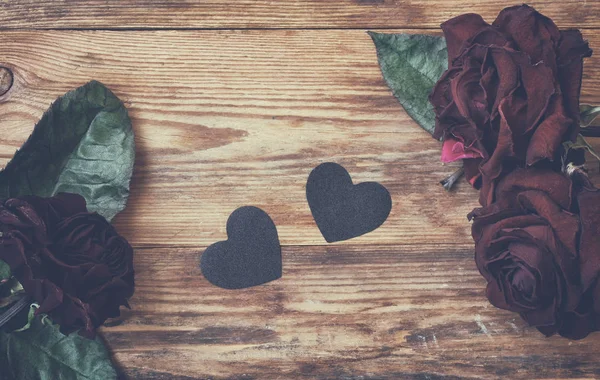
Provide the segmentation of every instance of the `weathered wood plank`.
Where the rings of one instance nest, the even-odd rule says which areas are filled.
[[[597,358],[600,342],[593,338],[575,342],[557,337],[546,338],[534,329],[526,327],[517,315],[494,308],[484,298],[484,279],[477,272],[469,246],[449,243],[440,245],[320,246],[283,247],[283,278],[265,285],[239,291],[224,290],[211,285],[201,275],[197,265],[203,248],[173,249],[137,249],[135,258],[137,290],[131,303],[132,309],[102,331],[124,372],[132,378],[157,379],[293,379],[297,378],[338,379],[465,378],[498,378],[511,379],[600,377],[600,367]]]
[[[242,28],[438,28],[440,23],[459,14],[471,12],[479,13],[491,23],[501,9],[518,3],[489,0],[337,0],[333,1],[309,0],[243,0],[234,2],[222,0],[201,1],[183,0],[122,0],[117,2],[101,0],[13,0],[2,2],[0,9],[0,27],[5,28],[217,28],[227,29]],[[553,0],[533,0],[528,3],[553,19],[562,27],[600,27],[600,2],[593,0],[566,0],[558,2]]]
[[[469,225],[465,216],[477,203],[477,193],[463,182],[455,193],[445,193],[437,182],[456,168],[439,162],[440,145],[407,116],[383,82],[371,40],[364,31],[173,31],[139,32],[11,31],[0,34],[1,62],[15,72],[15,85],[0,101],[0,156],[4,165],[29,134],[33,125],[57,96],[94,78],[113,89],[128,105],[136,134],[137,160],[128,209],[116,218],[117,227],[137,246],[206,246],[224,237],[227,217],[236,208],[247,204],[263,208],[275,221],[283,245],[324,244],[323,239],[314,224],[305,197],[305,182],[312,168],[324,161],[336,161],[346,166],[356,181],[379,181],[391,191],[394,207],[388,220],[380,229],[354,240],[354,244],[405,244],[470,242]],[[583,89],[583,100],[600,104],[600,59],[596,56],[587,61]],[[593,47],[600,47],[600,34],[584,30]]]

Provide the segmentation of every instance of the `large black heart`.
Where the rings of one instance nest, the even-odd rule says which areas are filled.
[[[228,289],[240,289],[254,286],[278,279],[282,274],[282,262],[280,245],[276,228],[272,220],[265,212],[258,208],[250,206],[245,206],[234,211],[228,219],[226,228],[228,239],[210,245],[203,253],[200,264],[203,275],[208,281],[217,286]]]
[[[390,194],[384,186],[375,182],[366,182],[354,185],[350,176],[346,169],[335,163],[328,162],[318,166],[310,173],[306,186],[306,196],[314,219],[325,240],[330,243],[350,239],[372,231],[380,226],[387,218],[391,210],[392,203]]]

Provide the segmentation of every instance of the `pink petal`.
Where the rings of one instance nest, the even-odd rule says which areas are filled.
[[[441,160],[442,162],[447,163],[453,162],[460,159],[475,158],[479,158],[483,157],[480,151],[472,147],[465,148],[463,142],[457,140],[451,137],[447,137],[443,142]]]

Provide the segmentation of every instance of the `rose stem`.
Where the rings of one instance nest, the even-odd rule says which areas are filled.
[[[580,134],[585,137],[600,137],[600,126],[587,126],[589,127],[581,128],[580,130]]]
[[[12,305],[4,314],[0,315],[0,327],[4,325],[5,324],[28,305],[30,302],[29,296],[25,296]]]
[[[464,173],[464,167],[462,167],[456,171],[452,174],[440,182],[441,185],[448,191],[450,191],[455,183]]]

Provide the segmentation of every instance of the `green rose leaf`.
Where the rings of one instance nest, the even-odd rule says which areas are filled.
[[[449,65],[447,61],[448,57],[445,39],[441,37],[416,34],[384,34],[368,32],[375,44],[379,63],[385,81],[408,114],[425,130],[433,134],[435,127],[435,115],[432,106],[429,102],[428,97],[435,84]]]
[[[580,123],[581,127],[586,127],[590,125],[600,114],[600,106],[594,106],[586,104],[580,104]]]
[[[92,340],[82,337],[75,333],[66,336],[59,332],[58,326],[54,325],[47,319],[35,318],[27,330],[19,332],[5,333],[0,330],[0,367],[5,380],[17,380],[21,379],[36,380],[52,380],[56,379],[71,380],[108,380],[117,378],[116,372],[111,362],[107,349],[99,338]]]
[[[563,143],[566,152],[567,154],[570,149],[583,149],[587,150],[590,154],[600,161],[600,156],[585,139],[581,134],[579,134],[576,141],[575,142],[567,141]]]
[[[23,288],[19,281],[13,277],[11,277],[4,280],[0,281],[0,308],[4,307],[10,304],[21,297],[24,292]]]
[[[11,272],[10,267],[7,263],[2,260],[0,260],[0,282],[1,282],[10,278],[11,276]]]
[[[562,156],[562,168],[563,172],[568,172],[569,166],[573,165],[572,163],[568,162],[568,158],[570,150],[578,149],[582,149],[586,150],[594,157],[600,162],[600,156],[593,148],[585,139],[580,133],[575,142],[567,141],[563,143],[564,152]]]
[[[34,303],[29,306],[29,309],[27,313],[26,321],[25,325],[14,331],[19,332],[21,332],[26,330],[30,328],[32,324],[36,317],[35,312],[39,307],[38,303]]]
[[[122,102],[104,85],[96,81],[91,81],[83,86],[69,92],[54,102],[35,127],[33,133],[0,174],[0,197],[14,197],[26,195],[49,197],[61,192],[77,193],[85,197],[89,211],[97,212],[109,220],[124,209],[129,192],[129,184],[132,173],[135,153],[133,132],[128,114]]]

